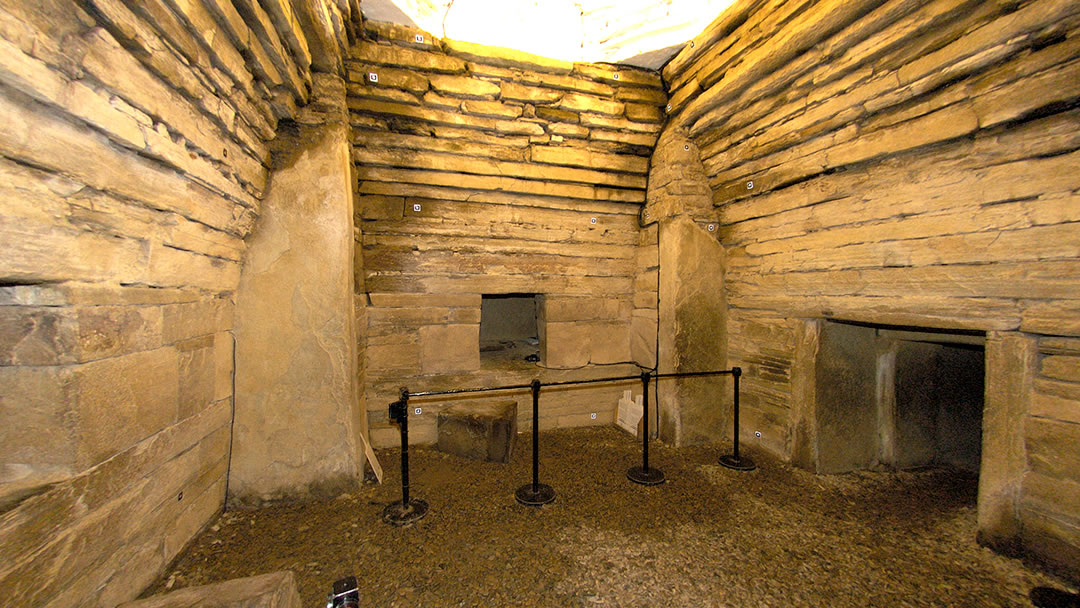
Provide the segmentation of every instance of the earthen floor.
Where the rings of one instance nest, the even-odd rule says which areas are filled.
[[[617,429],[607,427],[543,432],[541,480],[556,488],[557,501],[540,509],[517,505],[513,491],[530,479],[529,435],[521,435],[510,465],[468,461],[426,448],[411,449],[413,495],[430,503],[429,515],[415,525],[395,529],[379,519],[384,506],[399,497],[398,451],[379,452],[388,479],[333,500],[226,513],[191,544],[148,593],[286,569],[296,572],[305,606],[322,606],[334,580],[352,573],[359,578],[363,606],[658,606],[671,607],[855,606],[1030,606],[1027,593],[1037,585],[1064,587],[1063,582],[975,544],[975,477],[942,468],[900,473],[861,473],[832,476],[812,475],[750,450],[760,468],[747,474],[718,466],[719,447],[670,448],[656,444],[651,462],[666,472],[668,483],[651,488],[626,481],[625,470],[640,461],[640,443]]]

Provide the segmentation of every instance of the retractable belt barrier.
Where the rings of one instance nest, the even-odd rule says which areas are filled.
[[[719,458],[720,465],[739,471],[753,470],[755,465],[750,458],[739,454],[739,405],[741,368],[734,367],[728,370],[658,373],[647,370],[636,376],[632,375],[583,380],[564,381],[544,383],[537,379],[528,384],[432,391],[411,392],[405,387],[400,388],[399,399],[389,405],[389,418],[399,424],[401,437],[401,471],[402,499],[387,506],[383,513],[384,521],[399,526],[414,522],[424,517],[429,509],[425,501],[410,497],[408,449],[408,405],[410,397],[426,397],[530,389],[532,397],[532,481],[520,487],[515,494],[516,500],[523,505],[538,506],[554,502],[556,494],[552,486],[539,482],[539,400],[542,387],[581,385],[641,379],[643,391],[642,443],[642,465],[629,468],[626,475],[630,481],[649,486],[663,483],[666,479],[662,471],[649,465],[649,386],[652,379],[726,375],[731,375],[733,379],[733,453]]]

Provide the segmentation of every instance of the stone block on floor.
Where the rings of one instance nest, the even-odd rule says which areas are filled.
[[[509,462],[517,433],[517,403],[513,401],[501,401],[499,402],[458,404],[442,410],[438,415],[438,435],[437,444],[440,451],[468,458],[505,463]]]
[[[118,608],[302,608],[294,574],[290,571],[279,571],[268,574],[230,580],[219,583],[182,589],[122,604]]]

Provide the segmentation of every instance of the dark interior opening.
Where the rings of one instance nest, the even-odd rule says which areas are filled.
[[[863,469],[909,469],[941,464],[977,474],[980,468],[985,374],[984,334],[933,329],[827,322],[823,327],[817,365],[818,470],[827,474]]]
[[[520,361],[532,356],[537,356],[540,350],[538,324],[539,303],[537,294],[494,294],[482,296],[480,333],[479,339],[481,358],[491,361],[497,360]]]
[[[981,454],[981,440],[984,382],[984,348],[973,345],[911,341],[903,340],[896,344],[895,407],[895,467],[903,469],[931,465],[949,465],[971,472],[978,473]]]

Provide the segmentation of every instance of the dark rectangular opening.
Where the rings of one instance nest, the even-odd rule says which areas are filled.
[[[538,319],[539,302],[537,294],[512,293],[514,294],[491,294],[482,296],[479,342],[481,358],[490,361],[502,360],[511,361],[521,361],[532,355],[538,355],[540,348],[539,342]]]

